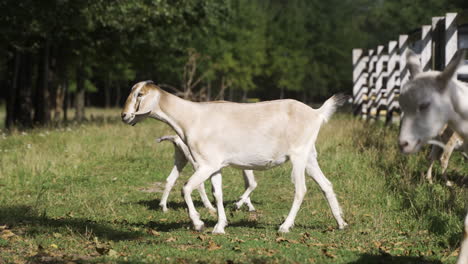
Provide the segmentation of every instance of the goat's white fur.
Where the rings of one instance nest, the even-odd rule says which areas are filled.
[[[191,156],[190,151],[188,148],[179,137],[175,135],[164,136],[157,139],[157,142],[168,141],[172,142],[174,146],[174,166],[166,180],[165,188],[161,200],[159,204],[163,211],[167,212],[167,199],[173,187],[181,172],[188,162],[195,168],[196,167],[195,162]],[[237,203],[236,201],[236,206],[239,210],[245,202],[250,211],[256,211],[250,200],[250,195],[257,186],[254,175],[252,170],[243,170],[244,181],[246,190]],[[208,199],[206,193],[203,182],[198,189],[203,203],[210,211],[215,212],[216,210]]]
[[[465,142],[463,146],[465,152],[468,152],[468,86],[455,78],[457,69],[465,57],[465,52],[459,51],[451,62],[443,72],[432,71],[428,72],[422,72],[419,60],[413,52],[407,53],[407,61],[412,79],[403,86],[399,100],[404,115],[403,115],[399,138],[399,142],[402,152],[407,153],[413,153],[419,151],[420,147],[427,142],[438,135],[446,124],[461,136]],[[464,224],[464,235],[457,264],[468,264],[468,214],[466,214]]]
[[[342,96],[333,96],[319,109],[313,109],[306,105],[294,100],[280,100],[249,104],[229,103],[198,103],[187,101],[165,92],[150,82],[140,82],[133,86],[122,112],[122,120],[129,124],[133,124],[146,117],[151,117],[169,124],[188,147],[196,164],[195,171],[183,188],[184,197],[188,207],[189,215],[196,230],[202,230],[204,224],[194,206],[191,196],[192,190],[211,177],[218,214],[218,221],[212,233],[223,233],[227,222],[223,204],[220,172],[223,167],[232,166],[244,169],[260,170],[277,166],[289,160],[292,164],[292,180],[295,186],[295,194],[292,207],[286,219],[279,229],[280,232],[289,232],[306,192],[305,171],[316,181],[324,193],[340,229],[344,228],[347,224],[342,217],[342,212],[331,184],[319,168],[316,157],[315,142],[321,126],[332,114],[336,106],[341,104],[347,99]]]

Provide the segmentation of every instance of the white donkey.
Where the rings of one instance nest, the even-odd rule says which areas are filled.
[[[421,146],[428,142],[439,134],[446,124],[463,138],[464,142],[463,148],[466,153],[468,149],[468,86],[454,78],[458,67],[465,57],[465,52],[459,51],[451,63],[447,66],[443,72],[434,71],[422,72],[420,62],[417,56],[412,52],[407,53],[407,61],[412,79],[405,84],[402,88],[399,100],[403,115],[400,131],[399,140],[400,149],[404,153],[414,153],[420,150]],[[464,236],[457,264],[468,264],[468,214],[464,222]]]
[[[221,169],[227,166],[256,170],[274,167],[290,160],[292,164],[292,180],[295,185],[295,193],[293,205],[288,216],[279,229],[280,232],[289,232],[306,192],[305,171],[316,181],[324,193],[340,229],[344,228],[347,224],[342,217],[342,212],[331,184],[319,168],[316,157],[315,142],[322,124],[330,118],[338,106],[346,101],[346,96],[334,96],[327,100],[320,109],[313,109],[306,105],[294,100],[280,100],[250,104],[230,103],[197,103],[184,100],[162,90],[150,81],[134,84],[121,114],[123,122],[133,125],[143,118],[150,117],[163,121],[173,128],[177,134],[189,148],[196,165],[195,171],[183,188],[184,197],[188,207],[189,215],[194,225],[195,230],[203,230],[204,224],[194,206],[191,196],[192,190],[211,177],[218,214],[218,221],[212,233],[224,233],[227,220],[223,204]]]
[[[157,142],[168,141],[172,142],[174,146],[174,166],[166,180],[165,188],[159,205],[165,213],[167,210],[167,199],[176,181],[179,177],[181,172],[189,161],[193,168],[197,167],[192,157],[189,149],[178,136],[174,135],[169,136],[164,136],[157,139]],[[249,211],[255,211],[255,207],[251,204],[250,195],[256,187],[257,183],[252,170],[243,170],[243,173],[245,185],[245,191],[238,202],[235,203],[238,210],[240,209],[244,203],[249,207]],[[204,206],[214,213],[216,210],[209,200],[206,194],[204,183],[202,183],[198,188]]]

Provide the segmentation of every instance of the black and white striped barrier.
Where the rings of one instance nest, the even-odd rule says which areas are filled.
[[[400,35],[397,41],[390,41],[387,48],[381,46],[367,51],[360,49],[353,49],[353,95],[354,113],[361,116],[365,119],[381,119],[384,115],[387,122],[399,121],[400,111],[398,100],[400,89],[409,79],[409,72],[406,65],[406,52],[411,49],[420,55],[421,63],[424,71],[433,70],[442,70],[451,61],[458,49],[468,48],[468,24],[462,25],[457,25],[457,13],[448,13],[442,17],[433,17],[430,25],[424,25],[420,28],[407,35]],[[459,79],[468,81],[468,62],[458,72]]]

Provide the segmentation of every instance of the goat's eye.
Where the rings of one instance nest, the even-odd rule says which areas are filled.
[[[137,97],[141,97],[145,94],[142,93],[139,93],[138,92]]]
[[[418,106],[418,110],[420,111],[424,111],[428,109],[430,105],[430,103],[428,102],[424,103],[423,103]]]

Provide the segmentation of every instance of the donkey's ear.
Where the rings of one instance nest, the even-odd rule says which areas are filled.
[[[410,49],[409,49],[406,54],[406,60],[408,68],[410,73],[410,77],[411,79],[415,77],[417,75],[422,72],[421,63],[419,57]]]
[[[447,86],[447,83],[454,77],[455,77],[457,69],[461,65],[464,60],[465,56],[465,50],[458,50],[458,51],[452,60],[446,67],[443,72],[442,72],[437,76],[437,80],[438,80],[441,86],[440,89],[444,91]]]

